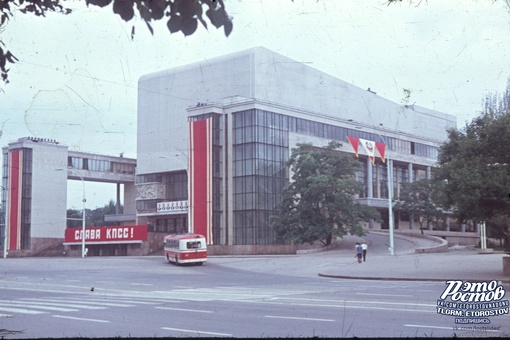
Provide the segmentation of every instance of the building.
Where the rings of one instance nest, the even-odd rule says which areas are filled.
[[[32,256],[49,249],[55,248],[70,255],[81,255],[83,244],[81,240],[85,240],[90,255],[114,255],[141,254],[144,250],[142,244],[149,247],[147,227],[135,225],[135,177],[136,159],[102,155],[73,151],[54,140],[30,137],[23,137],[3,148],[1,209],[0,220],[0,246],[4,257]],[[94,227],[87,228],[84,233],[81,227],[68,228],[67,211],[67,180],[78,180],[83,182],[83,208],[86,208],[86,181],[116,183],[116,204],[117,214],[110,216],[110,226]],[[123,193],[124,211],[120,215],[121,185]]]
[[[149,225],[149,230],[168,233],[186,230],[205,234],[209,245],[246,246],[279,244],[268,221],[281,199],[282,189],[289,179],[289,171],[285,164],[293,147],[298,143],[309,142],[317,146],[323,146],[333,139],[342,143],[341,151],[357,155],[363,164],[357,178],[365,185],[359,198],[360,202],[379,208],[384,220],[383,224],[371,223],[367,228],[388,229],[388,203],[387,166],[379,157],[373,158],[370,150],[352,143],[358,141],[387,146],[386,156],[391,159],[394,179],[393,195],[397,198],[402,183],[428,177],[436,163],[439,145],[446,139],[446,129],[457,127],[455,116],[412,105],[401,105],[382,98],[372,91],[359,88],[304,64],[264,48],[258,47],[210,60],[142,76],[139,81],[138,100],[138,125],[136,186],[138,195],[136,199],[137,223]],[[415,229],[409,217],[395,213],[395,228],[400,229]]]

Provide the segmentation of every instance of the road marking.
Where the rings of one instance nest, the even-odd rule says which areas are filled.
[[[157,309],[169,310],[184,311],[194,312],[203,313],[213,313],[213,311],[202,310],[186,309],[177,308],[165,307],[154,307]]]
[[[68,316],[58,315],[52,315],[53,317],[69,319],[83,321],[97,322],[104,323],[108,323],[111,321],[105,320],[91,319],[85,318],[81,318]]]
[[[34,300],[28,299],[23,299],[21,300],[29,301],[33,304],[38,304],[54,306],[61,306],[73,308],[90,309],[94,310],[107,309],[106,307],[96,306],[90,306],[82,304],[74,304],[66,303],[65,301],[61,302],[51,302],[56,300],[52,300],[36,299],[32,299]],[[46,301],[50,301],[50,302],[46,302]]]
[[[153,286],[153,284],[143,283],[131,283],[131,285],[144,286]]]
[[[78,311],[78,309],[65,308],[61,307],[48,306],[33,304],[28,304],[21,301],[12,301],[7,303],[3,302],[0,302],[0,309],[2,305],[3,306],[10,307],[10,306],[14,307],[18,307],[14,305],[18,305],[20,307],[24,307],[28,309],[39,309],[56,311],[65,312],[71,312]]]
[[[75,308],[85,305],[84,309],[88,309],[95,308],[88,305],[94,305],[114,307],[132,307],[135,305],[123,303],[105,302],[86,300],[72,300],[65,299],[60,302],[60,299],[33,299],[34,303],[40,303],[57,305],[70,306],[75,306]],[[32,299],[26,298],[21,299],[27,301],[32,301]],[[100,306],[96,308],[101,308]]]
[[[466,326],[457,325],[454,327],[443,327],[439,326],[421,325],[405,324],[402,326],[408,327],[427,328],[440,329],[444,329],[451,330],[456,331],[454,330],[462,331],[464,330],[460,327],[465,327],[469,330],[477,330],[477,329],[472,327],[475,325],[470,326]],[[486,329],[481,326],[476,326],[481,328],[480,329],[479,331],[490,332],[499,332],[499,330],[490,329]],[[458,329],[455,328],[458,327]]]
[[[223,333],[211,332],[195,330],[191,330],[174,328],[166,327],[162,327],[162,329],[167,330],[175,331],[188,332],[202,334],[206,334],[223,336],[227,336],[232,337],[232,334]]]
[[[0,318],[7,318],[12,317],[12,315],[6,314],[0,314]]]
[[[413,297],[413,295],[409,295],[391,294],[387,294],[369,293],[356,293],[356,295],[362,295],[379,296],[385,296],[402,297]]]
[[[298,317],[282,316],[278,316],[266,315],[263,317],[272,318],[289,319],[298,320],[317,321],[333,322],[336,321],[332,319],[328,319],[310,318]]]
[[[344,303],[367,304],[400,305],[409,306],[407,305],[414,306],[436,307],[438,306],[434,304],[422,304],[411,302],[413,303],[397,302],[372,301],[342,300],[322,299],[302,298],[282,297],[276,297],[271,300],[290,300],[307,301],[316,302],[314,301],[323,302],[329,302]]]
[[[40,314],[47,313],[42,311],[37,311],[25,309],[17,308],[13,308],[1,307],[0,305],[0,311],[2,311],[14,313],[31,314],[35,315],[36,314]]]
[[[342,304],[338,305],[324,304],[314,304],[294,303],[290,303],[267,301],[263,301],[263,303],[270,304],[274,304],[288,306],[290,305],[295,306],[302,306],[309,307],[313,306],[318,307],[344,308],[362,309],[383,310],[397,311],[412,312],[436,313],[436,310],[419,310],[406,308],[384,307],[366,306],[352,305]],[[239,300],[236,302],[257,303],[257,304],[262,303],[259,301],[251,300]],[[347,302],[345,301],[336,301],[339,302]],[[415,305],[410,305],[411,307]]]

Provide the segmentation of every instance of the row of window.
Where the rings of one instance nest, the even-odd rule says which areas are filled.
[[[288,140],[287,135],[281,132],[293,132],[333,140],[346,141],[349,136],[385,143],[389,150],[404,154],[412,154],[429,158],[436,159],[438,155],[438,147],[415,142],[398,139],[360,130],[325,124],[305,119],[288,116],[262,110],[248,110],[237,112],[234,117],[235,143],[250,142],[260,142],[287,146]]]
[[[131,174],[135,174],[135,164],[129,164],[113,162],[105,160],[91,159],[79,157],[68,156],[68,166],[77,169],[81,169],[94,171],[107,172],[122,173]]]

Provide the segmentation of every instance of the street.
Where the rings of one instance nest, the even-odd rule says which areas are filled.
[[[445,288],[444,283],[352,280],[319,277],[316,273],[321,264],[322,255],[311,254],[302,256],[210,257],[208,262],[202,266],[177,266],[166,262],[162,256],[138,257],[40,258],[5,259],[0,262],[0,335],[7,339],[54,337],[269,337],[399,337],[506,336],[510,335],[508,314],[491,319],[494,330],[457,330],[453,316],[440,315],[436,312],[437,300]]]

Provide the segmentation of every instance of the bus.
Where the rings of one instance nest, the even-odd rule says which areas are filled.
[[[185,233],[181,234],[174,234],[165,236],[164,241],[164,253],[168,262],[174,262],[176,265],[188,263],[195,263],[201,265],[207,261],[207,247],[205,238],[203,235],[192,233]]]

